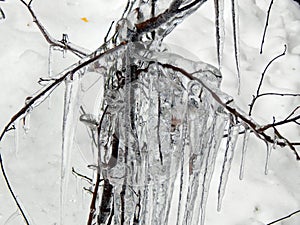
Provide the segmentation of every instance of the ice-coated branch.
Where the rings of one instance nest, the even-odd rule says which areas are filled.
[[[287,97],[300,97],[300,93],[276,93],[266,92],[268,93],[263,93],[256,96],[256,98],[258,98],[266,96],[272,96]]]
[[[87,225],[92,225],[92,224],[94,217],[96,209],[96,202],[98,194],[98,191],[100,183],[100,175],[99,170],[97,173],[95,186],[94,188],[93,195],[90,207],[90,211],[88,219]]]
[[[238,4],[238,0],[231,0],[232,6],[232,20],[233,32],[234,50],[235,59],[236,67],[238,82],[238,95],[240,92],[241,74],[240,68],[239,49],[239,13]]]
[[[269,23],[269,19],[271,11],[272,6],[274,2],[274,0],[271,0],[270,3],[267,13],[266,23],[265,24],[263,34],[261,45],[260,50],[260,54],[264,53],[263,52],[263,47],[265,39],[267,28]]]
[[[272,144],[276,144],[282,147],[288,146],[295,155],[297,160],[300,160],[300,156],[292,142],[291,143],[288,139],[281,135],[279,131],[274,127],[276,126],[271,126],[265,129],[260,129],[263,127],[256,122],[248,115],[238,108],[234,103],[233,99],[227,100],[229,101],[224,101],[220,95],[201,80],[193,76],[193,75],[182,68],[170,64],[155,62],[166,68],[179,72],[183,75],[191,80],[196,80],[210,93],[214,100],[218,103],[231,114],[244,123],[248,125],[251,130],[256,134],[256,136],[264,141]],[[276,136],[280,141],[269,135],[265,132],[267,129],[272,127],[273,128]],[[287,123],[291,121],[290,119],[280,123]],[[292,119],[299,119],[300,115]]]
[[[14,201],[17,206],[17,207],[21,214],[26,224],[26,225],[30,225],[29,221],[26,215],[25,214],[25,213],[20,204],[18,198],[17,200],[17,196],[15,194],[9,181],[4,167],[2,157],[0,152],[0,162],[1,172],[4,178],[6,184],[12,197],[13,197]]]
[[[81,69],[100,58],[105,55],[112,53],[118,50],[123,47],[127,43],[121,43],[121,44],[112,49],[106,51],[105,53],[101,53],[95,52],[79,61],[68,68],[62,72],[54,79],[50,80],[48,85],[46,85],[32,96],[28,97],[28,101],[26,103],[10,120],[5,127],[0,135],[0,141],[2,140],[6,132],[10,130],[15,121],[21,117],[23,117],[30,111],[34,108],[41,104],[55,89],[58,86],[68,77],[70,77],[77,71]]]
[[[288,215],[278,219],[270,223],[266,224],[267,225],[271,225],[277,223],[286,219],[298,213],[300,213],[300,210],[298,210]]]
[[[182,21],[184,16],[185,17],[189,15],[199,8],[206,0],[196,0],[186,5],[182,4],[186,1],[180,0],[181,1],[175,0],[170,5],[165,11],[159,14],[158,15],[145,20],[145,21],[135,24],[136,31],[132,36],[132,40],[138,40],[140,36],[146,33],[154,31],[159,28],[164,26],[167,23],[174,24],[174,26],[168,25],[168,29],[171,29],[169,30],[165,30],[161,31],[161,38],[164,38],[178,23],[177,19]],[[179,7],[182,6],[181,8]]]
[[[2,9],[1,8],[0,6],[0,19],[5,19],[5,15]]]
[[[73,166],[72,169],[72,174],[73,172],[74,176],[79,177],[84,180],[91,184],[92,184],[92,179],[91,178],[87,176],[77,172]]]
[[[249,116],[251,116],[253,109],[255,103],[258,98],[261,94],[260,93],[261,89],[265,76],[267,70],[271,65],[274,61],[283,56],[286,54],[287,46],[288,45],[284,45],[284,51],[280,54],[275,57],[268,63],[263,72],[261,76],[261,77],[256,93],[255,97],[254,95],[252,101],[249,105]]]
[[[33,0],[32,0],[28,3],[27,4],[24,0],[20,0],[27,8],[31,15],[33,19],[33,21],[37,26],[46,40],[51,46],[55,46],[65,50],[69,50],[70,51],[81,58],[89,55],[89,51],[75,45],[70,42],[66,42],[63,38],[61,41],[57,40],[52,37],[51,36],[46,29],[39,20],[36,15],[31,6]]]
[[[59,74],[56,79],[52,79],[49,84],[45,86],[37,92],[32,96],[27,98],[28,100],[24,106],[15,114],[14,114],[10,120],[6,125],[0,135],[0,142],[1,142],[6,133],[13,128],[15,122],[20,118],[24,118],[28,112],[29,112],[42,103],[66,78],[70,77],[77,71],[81,69],[100,58],[104,55],[114,52],[123,47],[127,43],[123,43],[118,46],[112,49],[108,50],[104,53],[95,52],[87,57],[84,58],[77,63],[74,64]],[[23,216],[26,223],[29,225],[28,220],[25,215],[17,199],[7,178],[3,165],[1,151],[0,156],[1,170],[2,174],[18,208]]]
[[[224,14],[224,0],[214,0],[215,12],[215,20],[216,36],[217,54],[217,55],[219,70],[221,70],[223,53],[225,37],[225,33]]]
[[[274,123],[263,126],[260,128],[259,129],[260,131],[264,131],[272,127],[278,126],[292,122],[298,122],[296,121],[300,119],[300,115],[296,116],[291,118],[285,119],[281,121]]]

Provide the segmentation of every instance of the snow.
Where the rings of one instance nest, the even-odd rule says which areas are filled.
[[[300,93],[299,73],[300,69],[300,6],[291,0],[275,1],[273,6],[265,42],[263,55],[259,54],[260,44],[269,1],[265,0],[255,1],[245,1],[239,0],[239,9],[241,93],[237,95],[238,82],[236,78],[236,70],[232,32],[230,5],[225,4],[224,18],[226,38],[224,42],[224,53],[222,57],[222,68],[223,78],[221,89],[234,97],[240,107],[246,111],[259,82],[260,76],[268,62],[283,51],[283,45],[288,44],[288,54],[272,64],[267,73],[266,80],[263,86],[263,91],[270,91]],[[267,177],[264,173],[267,151],[265,143],[256,139],[254,135],[250,134],[244,168],[243,181],[239,180],[240,165],[243,146],[243,136],[239,137],[228,180],[221,212],[217,212],[217,193],[225,149],[225,141],[218,156],[216,170],[213,176],[207,203],[206,225],[252,225],[265,224],[300,209],[300,186],[299,165],[290,149],[273,148],[268,167],[269,171]],[[48,108],[47,100],[30,113],[30,128],[26,134],[22,129],[22,120],[16,132],[10,131],[0,145],[0,149],[5,167],[13,188],[33,224],[59,224],[61,138],[63,114],[63,87],[59,87],[51,96],[51,109]],[[26,9],[18,0],[4,1],[0,5],[6,16],[6,20],[0,20],[0,71],[1,77],[0,88],[0,127],[2,128],[24,103],[26,98],[41,87],[36,83],[40,77],[48,77],[48,45],[33,23]],[[54,38],[61,39],[63,33],[67,33],[71,42],[91,50],[96,49],[102,42],[112,20],[118,20],[126,3],[115,0],[106,1],[60,0],[42,1],[34,0],[33,7],[39,18]],[[218,61],[216,51],[213,1],[211,0],[201,6],[199,10],[174,30],[166,39],[175,53],[183,53],[186,58],[197,58],[218,67]],[[286,117],[299,103],[299,98],[277,97],[272,96],[260,99],[253,112],[254,119],[263,124],[272,122],[274,115],[278,121]],[[81,198],[81,188],[90,186],[82,180],[78,187],[70,189],[68,196],[70,201],[66,203],[67,212],[65,224],[85,224],[88,219],[90,196],[86,191]],[[0,177],[0,224],[11,225],[24,224],[8,191],[2,177]],[[76,136],[72,154],[72,166],[79,168],[81,173],[93,177],[93,172],[86,168],[86,161],[93,163],[87,145],[82,143],[85,137],[81,133]],[[291,125],[280,128],[283,134],[295,141],[299,140],[300,133],[299,126]],[[65,62],[55,61],[53,70],[57,73],[78,59],[67,53]],[[297,214],[281,223],[287,225],[299,225],[300,215]],[[74,176],[69,176],[74,184],[79,183]],[[18,147],[14,147],[15,140],[19,141]]]

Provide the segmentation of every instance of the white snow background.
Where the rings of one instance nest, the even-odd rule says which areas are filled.
[[[229,1],[225,1],[225,9],[226,37],[224,53],[222,90],[234,97],[237,103],[243,110],[248,111],[248,105],[256,91],[262,72],[269,61],[284,50],[284,44],[288,46],[287,54],[274,62],[268,70],[262,88],[263,92],[300,93],[300,6],[292,0],[275,0],[272,9],[263,54],[259,53],[269,0],[240,0],[240,43],[241,75],[241,94],[237,96],[237,83],[233,50],[232,28]],[[254,225],[265,224],[300,209],[300,164],[288,148],[276,148],[271,155],[268,176],[264,175],[266,148],[264,143],[251,134],[247,153],[245,175],[241,182],[238,177],[241,154],[241,136],[239,140],[223,203],[221,212],[216,212],[217,198],[217,191],[224,149],[221,148],[212,182],[207,208],[206,225]],[[0,145],[0,149],[7,174],[14,191],[18,197],[30,218],[32,224],[41,225],[59,224],[59,200],[63,91],[62,85],[52,94],[51,99],[46,101],[31,113],[30,128],[26,134],[20,124],[16,131],[9,132]],[[48,45],[33,22],[26,8],[18,0],[8,0],[0,4],[6,15],[6,20],[0,20],[0,125],[1,129],[22,106],[26,98],[41,87],[36,83],[40,77],[46,77],[48,72]],[[41,22],[53,37],[61,39],[63,33],[67,33],[71,42],[88,49],[93,50],[100,46],[112,20],[118,20],[127,1],[108,0],[34,0],[32,6]],[[209,0],[195,13],[175,29],[165,41],[170,44],[172,50],[188,58],[203,61],[217,66],[213,1]],[[254,119],[262,124],[272,123],[274,115],[277,121],[284,119],[300,102],[300,97],[279,97],[272,96],[262,98],[257,102],[253,114]],[[89,206],[91,195],[81,189],[90,186],[85,182],[71,175],[68,210],[65,216],[65,224],[86,224],[89,212]],[[2,176],[0,176],[0,225],[20,225],[25,224],[15,205]],[[72,155],[72,165],[82,173],[91,176],[93,172],[86,168],[90,155],[81,143],[83,138],[76,135],[75,146]],[[59,72],[68,65],[74,63],[77,59],[67,52],[64,60],[60,53],[56,53],[54,72]],[[292,124],[280,127],[280,131],[292,141],[300,141],[300,128]],[[300,225],[300,213],[279,223],[283,225]],[[88,18],[86,22],[80,18]]]

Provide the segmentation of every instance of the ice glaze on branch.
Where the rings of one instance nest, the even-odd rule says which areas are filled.
[[[275,124],[263,126],[260,125],[256,122],[249,116],[241,110],[234,104],[233,99],[228,102],[224,102],[221,97],[215,90],[213,90],[208,86],[201,80],[195,77],[190,73],[179,67],[173,65],[162,63],[156,62],[160,65],[166,68],[174,70],[179,72],[183,75],[189,78],[189,79],[198,81],[212,96],[220,105],[239,120],[244,123],[248,125],[251,130],[256,134],[256,136],[265,141],[272,144],[276,144],[282,147],[289,147],[293,152],[296,156],[296,160],[300,160],[300,156],[295,148],[294,144],[289,141],[288,139],[281,135],[279,131],[275,127],[275,126],[292,122],[300,118],[300,115],[290,119],[279,122]],[[268,128],[273,128],[277,138],[276,140],[265,132]],[[281,140],[282,141],[278,141],[278,139]]]
[[[167,26],[169,30],[163,29],[162,28],[160,32],[157,32],[161,35],[159,35],[162,39],[174,29],[178,22],[183,20],[184,17],[186,17],[192,13],[200,7],[207,0],[196,0],[187,5],[183,5],[185,1],[183,0],[174,0],[170,5],[168,9],[154,17],[152,17],[142,22],[135,24],[136,32],[132,35],[132,40],[138,40],[138,39],[142,34],[154,31],[159,28],[163,27],[167,23],[173,24]],[[179,7],[182,6],[181,8]]]
[[[33,19],[33,21],[37,26],[48,43],[52,46],[60,47],[62,49],[71,51],[73,53],[81,58],[89,55],[89,51],[75,45],[70,42],[66,42],[63,40],[59,41],[55,39],[52,37],[51,36],[46,29],[41,23],[38,19],[36,15],[31,6],[33,0],[32,0],[28,3],[27,4],[24,0],[20,0],[27,8],[31,15]]]
[[[283,56],[286,54],[287,46],[288,45],[284,45],[284,51],[280,54],[275,57],[268,63],[263,72],[261,76],[261,78],[257,89],[256,94],[257,95],[253,96],[253,100],[252,101],[249,105],[249,116],[251,116],[254,105],[256,101],[259,97],[261,95],[260,92],[265,76],[267,70],[274,61]]]

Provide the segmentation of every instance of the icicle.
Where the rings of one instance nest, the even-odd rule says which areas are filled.
[[[23,118],[23,128],[25,133],[29,133],[28,132],[30,128],[30,112],[27,112],[25,116]]]
[[[179,222],[183,219],[182,217],[184,216],[185,204],[184,194],[187,188],[188,182],[186,181],[187,175],[188,170],[185,170],[185,166],[187,165],[190,156],[188,146],[188,123],[186,120],[183,124],[182,144],[180,152],[180,177],[179,175],[180,182],[179,197],[177,209],[177,221],[176,225],[182,224]],[[187,120],[187,119],[188,118],[184,119]]]
[[[14,130],[14,136],[15,152],[16,156],[18,156],[19,150],[19,139],[20,131],[19,133],[20,124],[20,120],[16,120],[14,124],[15,129]]]
[[[71,166],[70,162],[71,158],[71,153],[76,125],[78,120],[79,107],[78,103],[79,99],[80,79],[78,74],[73,74],[73,80],[66,80],[65,84],[66,86],[65,90],[64,103],[64,109],[62,135],[62,145],[61,178],[60,201],[60,224],[63,224],[64,210],[67,195],[68,191],[68,185],[69,177],[71,170]]]
[[[67,34],[63,34],[61,42],[65,45],[68,45],[69,43],[69,39]],[[67,50],[65,49],[62,50],[63,54],[63,58],[65,58],[67,53]]]
[[[240,74],[240,68],[239,49],[239,13],[238,4],[238,0],[233,0],[231,1],[232,5],[232,15],[233,33],[234,46],[235,60],[237,73],[238,83],[238,94],[240,94],[241,77]]]
[[[224,12],[224,0],[216,0],[214,1],[215,9],[215,22],[216,34],[217,50],[217,54],[218,60],[219,70],[221,70],[222,64],[223,51],[224,47],[225,35],[225,31]]]
[[[219,211],[221,210],[222,200],[224,196],[227,182],[230,171],[235,149],[236,144],[239,132],[239,125],[231,124],[233,122],[230,122],[229,127],[225,153],[220,180],[218,191],[218,203],[217,210]]]
[[[51,45],[49,46],[48,55],[48,76],[50,79],[53,75],[53,71],[52,67],[53,61],[52,62],[53,52],[53,45]]]
[[[11,214],[8,218],[3,224],[6,225],[19,224],[22,220],[22,225],[25,221],[23,217],[22,219],[22,216],[18,208],[14,213]],[[35,225],[36,225],[33,221],[29,214],[26,210],[21,200],[17,195],[16,198],[26,216],[26,224]],[[18,218],[20,218],[18,222],[20,222],[18,223],[16,222],[16,218],[20,217]]]
[[[176,225],[180,225],[181,224],[180,222],[183,215],[184,209],[184,202],[183,197],[184,197],[183,193],[184,189],[184,184],[185,186],[187,182],[185,182],[184,178],[186,177],[184,173],[184,168],[185,162],[184,151],[182,151],[181,157],[181,161],[180,178],[179,196],[179,200],[177,210],[177,221]]]
[[[17,217],[21,216],[20,215],[18,208],[14,213],[12,213],[4,223],[4,225],[8,225],[12,224],[13,220],[15,224],[15,221],[14,221]]]
[[[265,173],[264,171],[265,175],[268,175],[269,163],[271,152],[271,148],[269,144],[269,143],[266,142],[267,152],[265,166]]]
[[[206,206],[209,190],[211,179],[215,168],[215,164],[220,143],[222,139],[224,129],[224,125],[226,120],[224,115],[216,113],[213,123],[213,129],[211,134],[209,135],[213,136],[209,138],[213,139],[210,141],[208,157],[207,158],[204,167],[204,172],[202,184],[201,202],[200,205],[200,225],[204,225],[205,221],[205,218]]]
[[[182,121],[181,137],[180,139],[178,149],[181,152],[177,154],[173,154],[172,159],[172,163],[170,167],[170,172],[173,173],[174,171],[178,171],[179,165],[181,165],[181,170],[183,170],[184,166],[183,161],[180,161],[185,159],[184,154],[188,143],[187,139],[188,127],[187,117],[186,112],[183,114]],[[165,221],[162,221],[163,224],[168,224],[168,221],[170,213],[171,206],[174,190],[174,186],[176,178],[177,177],[171,174],[170,175],[169,184],[170,182],[169,188],[167,191],[168,195],[168,199],[165,206],[166,210],[166,212]],[[183,193],[180,193],[180,197],[179,201],[182,201],[182,197],[181,194]],[[181,192],[183,187],[181,182],[180,186]],[[180,206],[179,205],[178,210],[180,210]],[[179,221],[179,218],[176,220]]]
[[[244,172],[245,160],[248,142],[250,134],[250,129],[247,127],[245,127],[245,131],[243,140],[242,153],[240,168],[239,179],[242,180],[244,176]]]
[[[48,78],[51,79],[53,75],[53,70],[52,66],[53,62],[52,60],[53,54],[53,45],[51,45],[49,46],[48,55]],[[51,109],[52,103],[51,98],[51,94],[48,98],[48,109]]]

